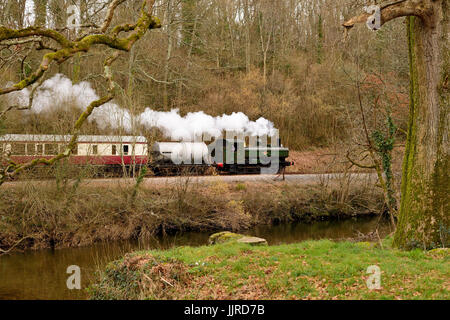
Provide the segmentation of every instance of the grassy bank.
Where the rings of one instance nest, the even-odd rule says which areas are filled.
[[[296,221],[309,221],[352,217],[360,215],[378,214],[383,211],[383,200],[378,188],[371,181],[351,181],[350,178],[343,177],[333,181],[322,181],[313,185],[285,183],[281,182],[265,183],[226,183],[218,181],[206,184],[195,183],[191,180],[179,179],[179,183],[168,185],[149,185],[138,187],[131,185],[121,185],[112,181],[110,185],[80,184],[76,182],[20,183],[0,189],[0,248],[4,250],[16,245],[16,249],[53,247],[57,248],[92,244],[97,241],[144,238],[159,234],[181,231],[202,231],[229,230],[238,231],[260,224]]]
[[[165,251],[138,252],[126,255],[123,259],[110,263],[102,273],[100,281],[89,289],[91,299],[450,299],[450,272],[449,268],[450,256],[448,250],[439,249],[429,252],[417,250],[406,252],[395,250],[390,247],[391,239],[383,240],[383,248],[377,247],[370,243],[333,242],[326,240],[305,242],[287,245],[254,247],[238,243],[198,247],[181,247]],[[377,290],[369,290],[365,282],[369,276],[366,272],[370,265],[377,265],[381,270],[381,288]]]

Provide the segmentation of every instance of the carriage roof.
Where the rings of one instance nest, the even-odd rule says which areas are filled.
[[[69,142],[72,136],[68,135],[52,135],[30,134],[8,134],[0,136],[0,141],[7,142]],[[147,143],[147,139],[143,136],[106,136],[84,135],[80,135],[77,141],[80,143],[141,143]]]

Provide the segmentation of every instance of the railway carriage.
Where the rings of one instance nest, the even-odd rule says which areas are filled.
[[[85,135],[79,136],[76,146],[73,151],[73,155],[69,159],[69,163],[77,165],[92,165],[106,168],[112,172],[116,169],[120,169],[124,166],[130,166],[134,165],[139,166],[146,165],[148,161],[147,142],[146,138],[141,136],[92,136]],[[0,137],[0,154],[7,155],[13,161],[19,163],[24,163],[36,159],[42,158],[49,159],[61,152],[63,152],[72,137],[68,135],[51,135],[9,134]]]

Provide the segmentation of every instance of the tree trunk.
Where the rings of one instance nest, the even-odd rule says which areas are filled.
[[[251,64],[251,44],[250,29],[251,21],[250,23],[249,8],[249,4],[248,0],[246,0],[244,4],[244,11],[245,31],[245,58],[246,72],[248,73],[250,72]]]
[[[34,0],[35,24],[34,22],[35,26],[39,26],[44,27],[46,26],[47,16],[47,11],[46,13],[47,7],[47,0]]]
[[[172,0],[168,0],[165,14],[165,18],[167,37],[167,47],[165,63],[164,67],[163,100],[163,104],[164,110],[168,110],[169,106],[168,88],[168,84],[170,72],[170,61],[172,57],[172,47],[173,43],[171,26],[172,20]]]
[[[182,45],[188,47],[195,37],[194,32],[194,26],[195,22],[194,18],[195,16],[194,12],[196,8],[196,0],[182,0],[182,21],[183,19],[182,28]]]
[[[450,190],[449,169],[449,139],[448,135],[450,118],[449,108],[450,104],[449,83],[450,62],[449,29],[450,4],[447,0],[435,1],[427,0],[422,3],[433,7],[433,14],[427,19],[411,16],[407,17],[411,80],[410,95],[410,111],[409,128],[403,167],[400,214],[393,244],[398,247],[407,249],[416,247],[429,248],[449,245]]]
[[[323,57],[323,45],[324,41],[323,26],[323,21],[322,16],[323,15],[319,14],[318,23],[318,41],[316,46],[317,50],[317,63],[320,64],[322,63]]]

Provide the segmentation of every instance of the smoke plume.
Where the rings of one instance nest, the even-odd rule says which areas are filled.
[[[100,107],[95,109],[88,119],[95,122],[101,129],[111,128],[115,129],[122,128],[127,132],[131,132],[133,123],[139,123],[148,129],[157,128],[161,130],[166,137],[175,140],[191,141],[195,136],[206,134],[212,137],[220,136],[225,131],[231,131],[248,135],[257,136],[267,135],[272,136],[276,130],[272,122],[264,118],[260,118],[252,122],[244,113],[240,112],[214,117],[206,114],[202,111],[189,113],[182,117],[177,108],[168,112],[154,111],[148,107],[142,114],[133,116],[128,110],[122,108],[112,101]],[[35,93],[32,106],[29,112],[38,114],[61,110],[67,110],[73,105],[80,110],[84,110],[89,104],[99,98],[89,82],[82,82],[74,85],[70,79],[61,74],[57,74],[53,77],[45,81]],[[27,88],[7,95],[9,103],[24,106],[28,104],[30,90]]]
[[[251,121],[246,115],[241,112],[215,117],[205,114],[203,111],[190,113],[183,117],[180,114],[178,109],[174,109],[169,112],[163,112],[157,111],[147,108],[139,117],[139,122],[149,129],[155,127],[160,129],[166,137],[176,140],[191,141],[197,136],[204,134],[214,137],[220,136],[225,131],[230,131],[254,136],[271,135],[275,134],[275,129],[273,123],[264,118],[260,118],[255,121]]]
[[[35,93],[30,112],[35,114],[48,113],[59,110],[66,111],[71,107],[75,107],[81,111],[85,109],[89,104],[99,98],[89,82],[85,81],[74,85],[71,80],[61,74],[57,74],[42,83]],[[95,121],[101,130],[109,127],[114,128],[123,127],[127,132],[131,131],[132,122],[132,118],[130,114],[127,110],[121,108],[115,103],[110,102],[105,104],[100,108],[96,108],[88,119],[90,122]],[[14,92],[8,95],[9,104],[14,104],[24,106],[28,105],[31,90],[26,88],[18,92]]]

